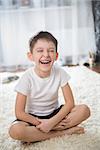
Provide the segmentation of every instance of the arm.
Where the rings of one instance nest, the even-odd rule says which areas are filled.
[[[45,122],[44,126],[43,127],[41,123],[38,127],[40,130],[41,130],[45,132],[48,132],[53,129],[53,127],[57,125],[58,123],[62,121],[62,119],[64,119],[68,113],[69,113],[74,106],[74,100],[72,92],[70,87],[69,84],[66,84],[63,88],[62,86],[62,90],[65,101],[65,103],[63,107],[61,109],[56,115],[49,119]]]
[[[20,93],[17,93],[16,101],[15,110],[16,117],[21,120],[27,122],[32,123],[34,125],[38,125],[40,122],[37,118],[25,112],[25,109],[27,96],[24,95]]]

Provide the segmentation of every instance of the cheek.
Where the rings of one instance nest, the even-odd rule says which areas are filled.
[[[35,62],[39,62],[40,61],[40,57],[38,56],[34,56],[33,59]]]
[[[52,57],[53,60],[57,60],[57,54],[55,53]]]

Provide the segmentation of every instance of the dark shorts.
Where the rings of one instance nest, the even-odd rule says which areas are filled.
[[[44,116],[38,116],[33,114],[29,114],[35,117],[37,117],[41,119],[49,119],[55,115],[59,112],[63,105],[61,105],[58,109],[54,110],[51,114]],[[19,121],[23,121],[19,119],[17,119],[12,122]],[[30,126],[34,126],[34,125],[28,122],[27,122]]]

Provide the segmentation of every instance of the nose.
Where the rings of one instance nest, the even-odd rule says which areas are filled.
[[[49,56],[49,52],[48,51],[44,51],[43,56],[48,57]]]

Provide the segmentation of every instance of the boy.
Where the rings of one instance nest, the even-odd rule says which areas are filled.
[[[79,124],[90,116],[90,112],[89,108],[85,105],[83,105],[75,106],[74,101],[73,95],[70,87],[68,83],[68,81],[70,77],[63,69],[55,65],[54,64],[54,63],[57,59],[58,55],[57,50],[57,41],[54,36],[50,33],[48,32],[42,31],[38,33],[38,34],[31,38],[29,42],[30,50],[28,53],[28,58],[32,61],[34,61],[35,65],[31,68],[26,71],[16,86],[15,89],[17,92],[15,111],[16,116],[17,120],[13,122],[12,126],[10,128],[9,133],[12,138],[15,139],[27,142],[31,142],[40,141],[55,137],[60,136],[67,134],[77,134],[84,133],[84,129],[82,127],[76,126]],[[58,93],[59,87],[61,87],[63,94],[65,102],[65,104],[60,106],[59,107],[58,98]],[[27,110],[26,108],[27,105]]]

